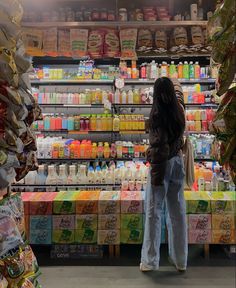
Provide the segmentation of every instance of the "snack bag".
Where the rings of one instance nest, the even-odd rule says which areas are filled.
[[[1,29],[2,27],[10,37],[14,38],[14,39],[18,38],[18,37],[20,33],[20,26],[18,21],[17,23],[17,18],[10,17],[4,10],[0,9]],[[0,3],[1,4],[2,4],[2,0]]]
[[[166,50],[167,50],[167,36],[166,31],[162,30],[157,30],[155,33],[155,45],[157,49],[162,48]]]
[[[191,28],[191,34],[192,44],[195,45],[201,44],[202,45],[204,44],[204,40],[202,28],[199,26],[194,26],[192,27]]]
[[[58,33],[58,52],[59,56],[64,56],[69,57],[71,56],[71,52],[70,35],[70,31],[68,30],[59,30]]]
[[[7,288],[8,287],[8,283],[5,277],[3,277],[0,273],[0,288]]]
[[[10,18],[13,19],[14,19],[15,22],[19,24],[23,16],[23,9],[19,1],[13,0],[1,0],[0,5],[0,9],[5,11]]]
[[[0,74],[1,79],[8,82],[9,86],[11,86],[18,87],[19,81],[18,73],[17,69],[13,56],[13,52],[5,48],[1,47],[0,50]]]
[[[104,57],[118,57],[120,53],[120,43],[118,34],[117,30],[112,29],[108,29],[105,31],[104,46]]]
[[[0,28],[0,47],[5,47],[5,48],[10,50],[14,50],[16,46],[16,42],[14,38],[11,38],[3,28]]]
[[[184,45],[188,45],[188,41],[187,32],[186,28],[182,27],[176,27],[174,30],[174,34],[173,32],[174,38],[174,42],[176,46]]]
[[[88,52],[91,58],[101,58],[103,55],[103,49],[104,37],[105,33],[104,30],[100,29],[98,29],[90,31],[88,41]]]
[[[57,28],[52,28],[45,30],[43,36],[43,50],[46,55],[53,56],[57,56]]]
[[[43,32],[42,30],[32,29],[25,29],[24,28],[22,37],[25,45],[26,53],[32,56],[44,56],[44,53],[42,52],[43,36]]]
[[[87,55],[88,39],[88,30],[86,29],[71,29],[70,32],[70,44],[72,53],[72,57],[82,57]]]
[[[121,54],[121,58],[124,59],[136,59],[137,57],[135,49],[136,49],[137,37],[137,29],[133,28],[126,28],[128,29],[124,29],[120,30],[120,36]]]
[[[139,49],[144,47],[147,48],[152,48],[153,46],[153,38],[151,30],[147,29],[141,29],[138,31],[138,35],[137,48]]]

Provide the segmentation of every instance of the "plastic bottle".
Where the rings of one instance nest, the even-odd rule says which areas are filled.
[[[195,62],[194,67],[194,71],[195,77],[193,78],[197,79],[200,79],[200,67],[199,62]]]
[[[128,92],[128,104],[134,104],[134,95],[132,90],[130,89]]]
[[[117,131],[116,132],[120,131],[120,120],[118,116],[116,114],[113,120],[113,131]]]
[[[177,70],[178,68],[178,78],[182,79],[183,77],[183,63],[181,62],[179,62],[178,66]]]
[[[45,171],[45,166],[43,165],[39,165],[38,172],[38,173],[35,180],[35,185],[45,185],[46,181],[46,177],[47,178],[44,171]]]
[[[110,151],[111,153],[110,149],[109,144],[106,142],[105,141],[104,148],[104,158],[109,158],[110,156]]]
[[[101,115],[97,115],[96,124],[96,131],[102,131],[102,126]]]
[[[120,98],[120,92],[118,88],[115,92],[115,97],[114,95],[115,100],[115,104],[120,104],[120,100],[121,96]]]
[[[133,94],[133,103],[136,104],[140,104],[140,99],[141,101],[140,97],[140,93],[138,89],[134,89]]]
[[[168,66],[166,62],[162,62],[161,69],[161,75],[159,76],[164,77],[168,77],[169,76],[168,73]]]
[[[104,104],[108,99],[108,94],[106,90],[103,90],[102,93],[102,104]]]
[[[112,158],[116,158],[116,147],[115,143],[112,143],[111,146],[111,156]]]
[[[150,79],[156,79],[157,77],[157,66],[154,59],[153,61],[152,59],[150,70]]]
[[[174,61],[171,61],[171,64],[169,70],[170,78],[178,78],[176,67],[176,64],[175,66]]]
[[[76,166],[74,165],[70,165],[69,168],[69,174],[67,178],[67,184],[77,184],[77,179],[76,170]]]
[[[121,96],[121,104],[127,104],[127,95],[126,91],[123,90]]]
[[[189,79],[189,65],[187,61],[185,61],[183,67],[183,78],[185,79]]]
[[[97,157],[97,143],[93,143],[92,146],[92,156],[91,154],[92,157],[90,158],[96,159]]]
[[[97,157],[100,159],[104,157],[104,150],[103,143],[101,142],[99,142],[97,150]]]
[[[190,61],[189,66],[189,77],[190,79],[194,79],[195,77],[195,67],[192,61]]]
[[[95,174],[94,170],[92,166],[89,166],[88,170],[87,181],[88,184],[95,184]]]
[[[87,180],[86,169],[86,165],[80,165],[78,169],[77,178],[78,185],[79,184],[87,184],[88,178]]]
[[[46,179],[46,185],[55,185],[57,184],[58,176],[57,178],[57,173],[55,171],[55,166],[53,165],[49,165],[48,168],[48,175]],[[65,181],[64,183],[66,183]]]
[[[44,130],[50,130],[50,117],[46,115],[44,118]]]
[[[70,131],[74,130],[74,118],[75,117],[71,116],[69,117],[68,118],[67,124],[68,126],[68,130]]]

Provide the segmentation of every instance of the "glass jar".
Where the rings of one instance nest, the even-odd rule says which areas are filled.
[[[100,19],[100,11],[99,13],[98,9],[94,9],[92,12],[92,21],[99,21]]]
[[[75,16],[75,21],[80,22],[84,21],[83,20],[83,12],[81,11],[76,11]]]
[[[108,19],[108,15],[106,7],[105,9],[104,7],[101,11],[100,16],[100,20],[103,21],[107,21]]]
[[[143,21],[144,19],[144,15],[141,9],[136,9],[135,14],[135,20],[138,21]]]
[[[128,17],[127,10],[126,8],[120,8],[119,11],[119,21],[128,21]]]
[[[111,21],[115,21],[116,20],[115,11],[113,10],[109,10],[108,13],[108,19],[106,20]]]
[[[86,10],[88,11],[84,11],[84,21],[92,21],[92,14],[90,10]]]

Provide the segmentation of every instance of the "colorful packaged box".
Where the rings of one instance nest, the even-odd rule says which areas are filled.
[[[98,212],[98,201],[99,199],[100,191],[81,191],[78,198],[77,197],[76,206],[76,214],[97,214]]]
[[[52,242],[55,244],[73,244],[75,241],[75,230],[69,229],[62,229],[60,230],[53,230],[52,235]]]
[[[235,228],[235,215],[231,213],[232,214],[213,214],[212,217],[212,229],[215,230],[234,230]]]
[[[75,243],[82,244],[96,244],[97,242],[97,230],[88,229],[84,229],[82,230],[76,230],[75,233]]]
[[[100,194],[98,206],[98,213],[101,214],[119,214],[120,212],[120,191],[101,191]]]
[[[52,216],[46,215],[48,216],[39,215],[41,216],[30,216],[30,230],[51,230],[52,228]]]
[[[210,193],[205,191],[201,192],[195,191],[185,191],[185,198],[187,206],[187,213],[190,214],[210,214],[211,212],[211,202]]]
[[[119,245],[120,243],[120,230],[98,230],[98,245]]]
[[[25,193],[21,193],[22,200],[24,204],[24,213],[25,215],[29,215],[30,199],[34,197],[37,193],[38,192],[23,192]]]
[[[75,214],[76,210],[76,201],[80,192],[78,191],[63,191],[58,193],[57,192],[57,196],[54,200],[53,205],[53,214],[66,215],[71,214]]]
[[[98,226],[98,218],[97,214],[88,214],[86,215],[76,215],[76,220],[75,229],[78,230],[82,230],[86,229],[97,230]]]
[[[143,230],[139,229],[129,229],[125,230],[121,230],[121,243],[124,244],[142,244],[143,240]]]
[[[121,194],[121,213],[124,214],[134,214],[138,213],[142,214],[143,212],[143,201],[144,203],[142,192],[140,191],[122,191]]]
[[[75,215],[53,215],[53,230],[68,229],[75,229]]]
[[[29,236],[30,226],[29,222],[30,224],[29,218],[31,217],[29,215],[25,215],[24,217],[25,227],[26,236],[27,240],[29,240]]]
[[[51,215],[52,213],[52,204],[54,200],[58,193],[53,192],[49,192],[45,193],[46,192],[38,192],[40,193],[36,193],[30,200],[29,209],[30,215]]]
[[[212,231],[210,230],[189,230],[188,234],[189,236],[189,244],[210,244],[212,241],[212,234],[211,236]]]
[[[121,214],[121,229],[124,230],[135,229],[139,229],[143,230],[143,214]]]
[[[50,230],[45,230],[41,229],[39,230],[30,230],[30,244],[39,244],[37,245],[44,244],[51,244],[52,242],[52,235],[51,237],[52,231]]]
[[[212,192],[211,195],[211,203],[212,213],[216,214],[231,213],[236,213],[236,192]]]
[[[211,229],[211,220],[212,218],[210,214],[189,214],[188,217],[188,226],[190,230],[204,230]]]
[[[101,230],[119,230],[121,226],[120,222],[120,214],[112,214],[108,215],[98,215],[98,229]]]
[[[212,242],[215,244],[236,244],[236,230],[212,230]]]

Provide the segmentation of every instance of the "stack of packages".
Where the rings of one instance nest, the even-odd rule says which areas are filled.
[[[36,143],[34,135],[30,128],[31,124],[36,120],[41,119],[41,112],[30,91],[28,73],[32,68],[31,63],[25,56],[23,43],[20,39],[20,23],[23,13],[22,7],[17,0],[1,0],[0,3],[0,197],[3,197],[0,203],[0,237],[1,241],[0,260],[0,286],[6,288],[40,287],[36,278],[40,275],[36,259],[30,247],[25,244],[24,211],[22,201],[19,195],[11,195],[9,191],[9,187],[16,177],[17,181],[25,177],[28,172],[37,168],[37,163],[35,154],[36,148]]]
[[[143,213],[144,209],[143,196],[141,191],[122,191],[121,194],[121,244],[141,244],[143,240]]]
[[[101,245],[119,245],[120,243],[120,191],[102,191],[99,198],[98,211],[99,215],[98,216],[98,244]]]

